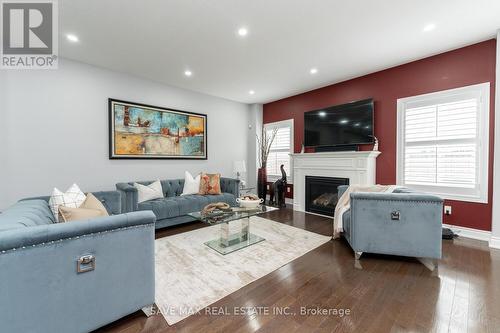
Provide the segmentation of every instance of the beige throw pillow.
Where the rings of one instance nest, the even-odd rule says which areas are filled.
[[[88,193],[85,201],[80,208],[93,209],[99,210],[102,214],[102,216],[109,216],[107,210],[100,200],[93,195],[92,193]]]
[[[108,212],[102,203],[91,193],[89,193],[86,199],[83,203],[79,208],[59,206],[59,213],[62,218],[61,223],[62,221],[66,222],[79,220],[83,220],[98,217],[109,216]]]
[[[60,206],[59,209],[60,219],[59,217],[59,222],[68,222],[73,221],[84,220],[103,216],[101,211],[96,209],[76,208]]]

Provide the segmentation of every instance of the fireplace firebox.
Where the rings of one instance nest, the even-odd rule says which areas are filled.
[[[349,185],[349,179],[345,178],[328,177],[306,176],[305,179],[305,205],[306,211],[334,217],[335,207],[338,201],[337,187],[341,185]]]

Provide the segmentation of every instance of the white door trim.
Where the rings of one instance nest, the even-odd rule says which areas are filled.
[[[495,107],[494,148],[493,184],[492,215],[492,233],[489,245],[491,247],[500,249],[500,30],[498,30],[497,35],[496,66],[496,85],[495,100],[496,102]]]

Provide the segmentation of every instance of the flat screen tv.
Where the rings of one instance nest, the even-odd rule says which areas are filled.
[[[373,99],[367,99],[346,104],[334,106],[312,111],[306,112],[304,116],[304,126],[305,130],[304,137],[304,146],[309,147],[334,146],[351,145],[368,144],[374,142],[373,129],[373,118],[374,104]]]

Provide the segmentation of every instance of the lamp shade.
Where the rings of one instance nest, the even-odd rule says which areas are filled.
[[[246,172],[246,165],[245,161],[234,161],[233,166],[233,171],[236,173],[241,173]]]

